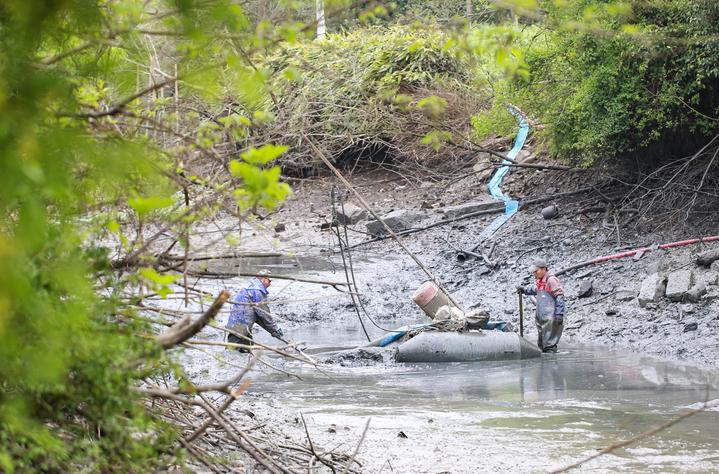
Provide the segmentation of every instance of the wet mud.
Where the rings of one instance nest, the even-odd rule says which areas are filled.
[[[560,466],[670,418],[695,403],[718,398],[715,370],[719,361],[719,287],[709,284],[707,294],[696,303],[661,301],[643,308],[635,298],[642,280],[659,266],[665,271],[691,267],[701,279],[708,271],[693,267],[693,258],[702,246],[683,247],[669,251],[653,250],[639,259],[630,258],[584,268],[562,276],[567,294],[566,325],[558,354],[531,361],[452,364],[397,364],[391,350],[353,349],[401,325],[428,322],[428,318],[411,300],[412,292],[429,277],[391,240],[368,243],[364,221],[348,227],[354,274],[363,309],[359,312],[340,284],[347,281],[336,237],[332,232],[329,193],[333,182],[327,180],[296,188],[296,197],[271,219],[238,229],[244,248],[281,254],[251,259],[244,257],[206,264],[199,270],[219,275],[212,279],[200,278],[197,285],[210,292],[239,289],[247,279],[239,275],[268,267],[278,276],[270,290],[272,310],[290,340],[305,342],[321,370],[269,355],[262,356],[292,377],[258,363],[251,376],[253,383],[241,408],[231,413],[242,420],[248,410],[262,421],[263,430],[301,442],[307,436],[299,414],[304,414],[314,443],[352,452],[369,418],[371,426],[358,454],[362,472],[478,472],[537,472]],[[689,230],[611,228],[600,218],[578,212],[598,197],[591,193],[555,200],[560,215],[549,221],[541,216],[542,206],[525,206],[486,243],[476,238],[494,217],[490,214],[404,236],[401,240],[446,287],[465,310],[485,307],[493,317],[520,326],[515,285],[529,281],[527,269],[534,257],[543,256],[555,269],[623,249],[705,235],[718,227],[710,220]],[[717,411],[709,411],[670,433],[587,466],[594,472],[653,472],[705,471],[719,468]],[[422,216],[412,225],[419,227],[443,219],[439,208],[474,200],[484,192],[480,184],[456,186],[428,183],[371,185],[381,181],[376,175],[359,176],[352,181],[380,214],[396,209],[411,209]],[[219,349],[212,355],[186,355],[187,372],[199,380],[224,380],[250,357]],[[557,182],[550,176],[532,174],[524,179],[510,179],[508,185],[515,197],[524,190],[527,198],[550,195],[562,186],[584,184],[577,181]],[[532,304],[525,304],[524,325],[528,340],[536,339]],[[490,253],[495,269],[463,251]],[[594,292],[589,297],[579,298],[580,286],[591,280]],[[212,253],[233,252],[233,247],[220,241]],[[208,327],[205,337],[220,340],[223,334]],[[277,343],[257,328],[257,341]],[[320,284],[297,281],[292,278],[320,280]],[[280,222],[287,230],[274,232]]]

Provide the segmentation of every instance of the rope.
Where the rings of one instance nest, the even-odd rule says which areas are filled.
[[[461,306],[454,300],[450,294],[441,283],[419,259],[406,247],[395,233],[371,208],[368,204],[356,190],[332,164],[317,146],[312,138],[302,133],[303,138],[308,142],[310,146],[325,164],[338,178],[355,196],[361,204],[370,214],[374,218],[382,224],[388,233],[398,244],[406,254],[410,256],[419,267],[446,295],[451,302],[461,310]]]
[[[361,300],[357,287],[356,278],[354,272],[350,248],[346,222],[343,222],[344,240],[340,237],[338,228],[337,233],[338,241],[346,275],[348,267],[351,278],[351,284],[348,279],[348,285],[351,285],[351,289],[353,296],[357,296],[358,305],[354,301],[356,312],[362,324],[362,318],[358,310],[361,309],[365,316],[374,326],[383,331],[388,332],[396,332],[396,329],[390,329],[380,326],[368,313]],[[332,197],[332,205],[333,209],[332,214],[333,222],[336,215],[335,206],[335,187],[333,186],[331,195]],[[340,198],[339,201],[343,214],[345,213],[344,200]],[[345,262],[344,254],[346,251],[348,266]]]
[[[359,296],[355,299],[356,286],[354,285],[354,281],[350,281],[350,275],[349,277],[347,262],[345,258],[345,254],[343,248],[344,247],[340,233],[339,228],[333,225],[337,216],[335,202],[335,189],[334,185],[331,191],[331,201],[332,211],[330,225],[335,229],[338,240],[345,278],[350,291],[350,296],[356,313],[363,331],[369,343],[371,339],[367,331],[360,313],[358,302],[360,300]]]

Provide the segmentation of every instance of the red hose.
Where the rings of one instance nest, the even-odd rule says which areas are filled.
[[[569,267],[556,272],[555,275],[559,275],[567,272],[593,264],[600,263],[616,259],[634,256],[638,253],[642,252],[643,253],[652,251],[652,247],[643,247],[635,249],[610,255],[601,256]],[[657,247],[661,249],[667,249],[686,245],[716,241],[719,241],[719,236],[709,236],[701,238],[685,240],[662,244]]]

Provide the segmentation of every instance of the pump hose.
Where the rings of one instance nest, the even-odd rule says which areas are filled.
[[[347,283],[350,290],[350,295],[356,312],[365,335],[369,341],[371,341],[364,324],[360,309],[365,316],[374,326],[383,331],[388,332],[393,332],[394,330],[388,329],[381,326],[369,315],[361,300],[357,287],[356,278],[354,272],[346,223],[342,222],[344,234],[343,240],[338,227],[332,226],[335,230],[335,234],[337,237],[344,270]],[[334,223],[337,217],[335,195],[336,187],[333,186],[331,193],[332,217],[331,225]],[[339,200],[343,214],[345,213],[344,204],[344,200]],[[337,220],[339,225],[339,218]]]

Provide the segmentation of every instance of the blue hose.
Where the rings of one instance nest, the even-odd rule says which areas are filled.
[[[519,129],[513,147],[507,154],[507,159],[504,160],[491,179],[488,187],[491,195],[496,199],[504,201],[505,205],[505,211],[503,215],[499,216],[486,228],[482,232],[479,237],[480,242],[489,238],[506,222],[515,214],[519,211],[519,202],[502,193],[500,187],[505,177],[513,164],[510,160],[514,160],[524,145],[530,129],[529,125],[520,112],[514,107],[510,105],[508,109],[511,114],[515,116],[519,124]]]

